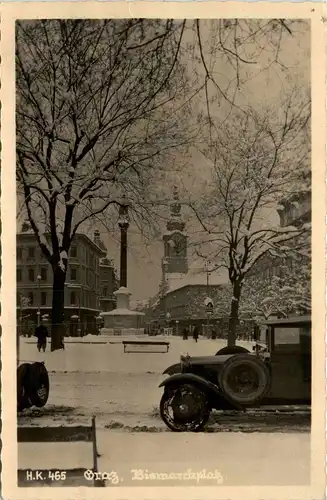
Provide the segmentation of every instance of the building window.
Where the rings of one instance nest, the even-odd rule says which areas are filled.
[[[77,268],[71,268],[70,275],[72,281],[76,281],[77,279]]]
[[[45,292],[41,292],[41,305],[44,306],[46,305],[47,301],[47,293]]]
[[[43,281],[47,281],[47,268],[41,268],[41,280]]]
[[[104,287],[103,290],[103,296],[106,297],[108,293],[108,287]]]
[[[71,257],[73,258],[77,258],[77,248],[76,246],[72,246],[71,249]]]
[[[22,281],[22,269],[17,269],[17,280],[18,282]]]
[[[70,297],[70,301],[71,305],[76,305],[76,292],[71,292]]]
[[[29,306],[33,306],[34,300],[34,296],[33,292],[29,292],[28,295]]]
[[[33,247],[28,247],[28,258],[30,259],[34,259],[35,255],[35,248]]]
[[[29,269],[28,272],[29,281],[34,282],[35,280],[35,274],[34,269]]]
[[[17,259],[22,259],[22,249],[23,248],[19,247],[17,249]]]

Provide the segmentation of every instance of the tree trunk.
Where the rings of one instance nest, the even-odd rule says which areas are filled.
[[[235,346],[236,342],[236,330],[238,323],[239,301],[241,293],[241,284],[238,280],[233,283],[233,295],[232,299],[229,319],[228,340],[228,346]]]
[[[53,351],[64,348],[64,342],[63,344],[64,334],[64,297],[65,279],[66,273],[57,265],[53,270],[53,285],[52,308],[52,316],[51,339],[51,351]]]

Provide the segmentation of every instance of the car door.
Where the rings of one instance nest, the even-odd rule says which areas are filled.
[[[301,326],[279,327],[275,325],[272,337],[271,354],[272,384],[270,394],[271,397],[283,400],[287,403],[304,402],[309,401],[311,397],[311,332],[309,327],[305,328]]]

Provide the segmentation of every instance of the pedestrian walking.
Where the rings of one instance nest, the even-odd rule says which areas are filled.
[[[199,333],[199,327],[197,326],[195,326],[193,332],[193,337],[196,343],[198,341]]]
[[[211,337],[214,341],[217,337],[217,334],[215,328],[212,328],[211,335]]]
[[[47,341],[48,331],[45,325],[39,325],[36,327],[35,334],[36,338],[37,336],[37,348],[40,353],[41,349],[44,353],[46,351]]]
[[[189,333],[188,331],[188,327],[184,327],[183,332],[183,340],[188,340],[188,333]]]

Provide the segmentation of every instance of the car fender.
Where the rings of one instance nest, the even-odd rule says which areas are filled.
[[[167,368],[164,370],[163,374],[166,374],[171,375],[181,373],[181,367],[180,363],[176,363],[172,365],[171,365]]]
[[[220,390],[218,386],[198,375],[191,373],[177,373],[172,375],[160,383],[159,387],[167,387],[172,386],[176,384],[183,383],[193,383],[199,386],[212,396],[221,399],[225,400],[232,404],[233,407],[239,409],[243,409],[240,405],[234,404],[236,403],[230,401]]]

